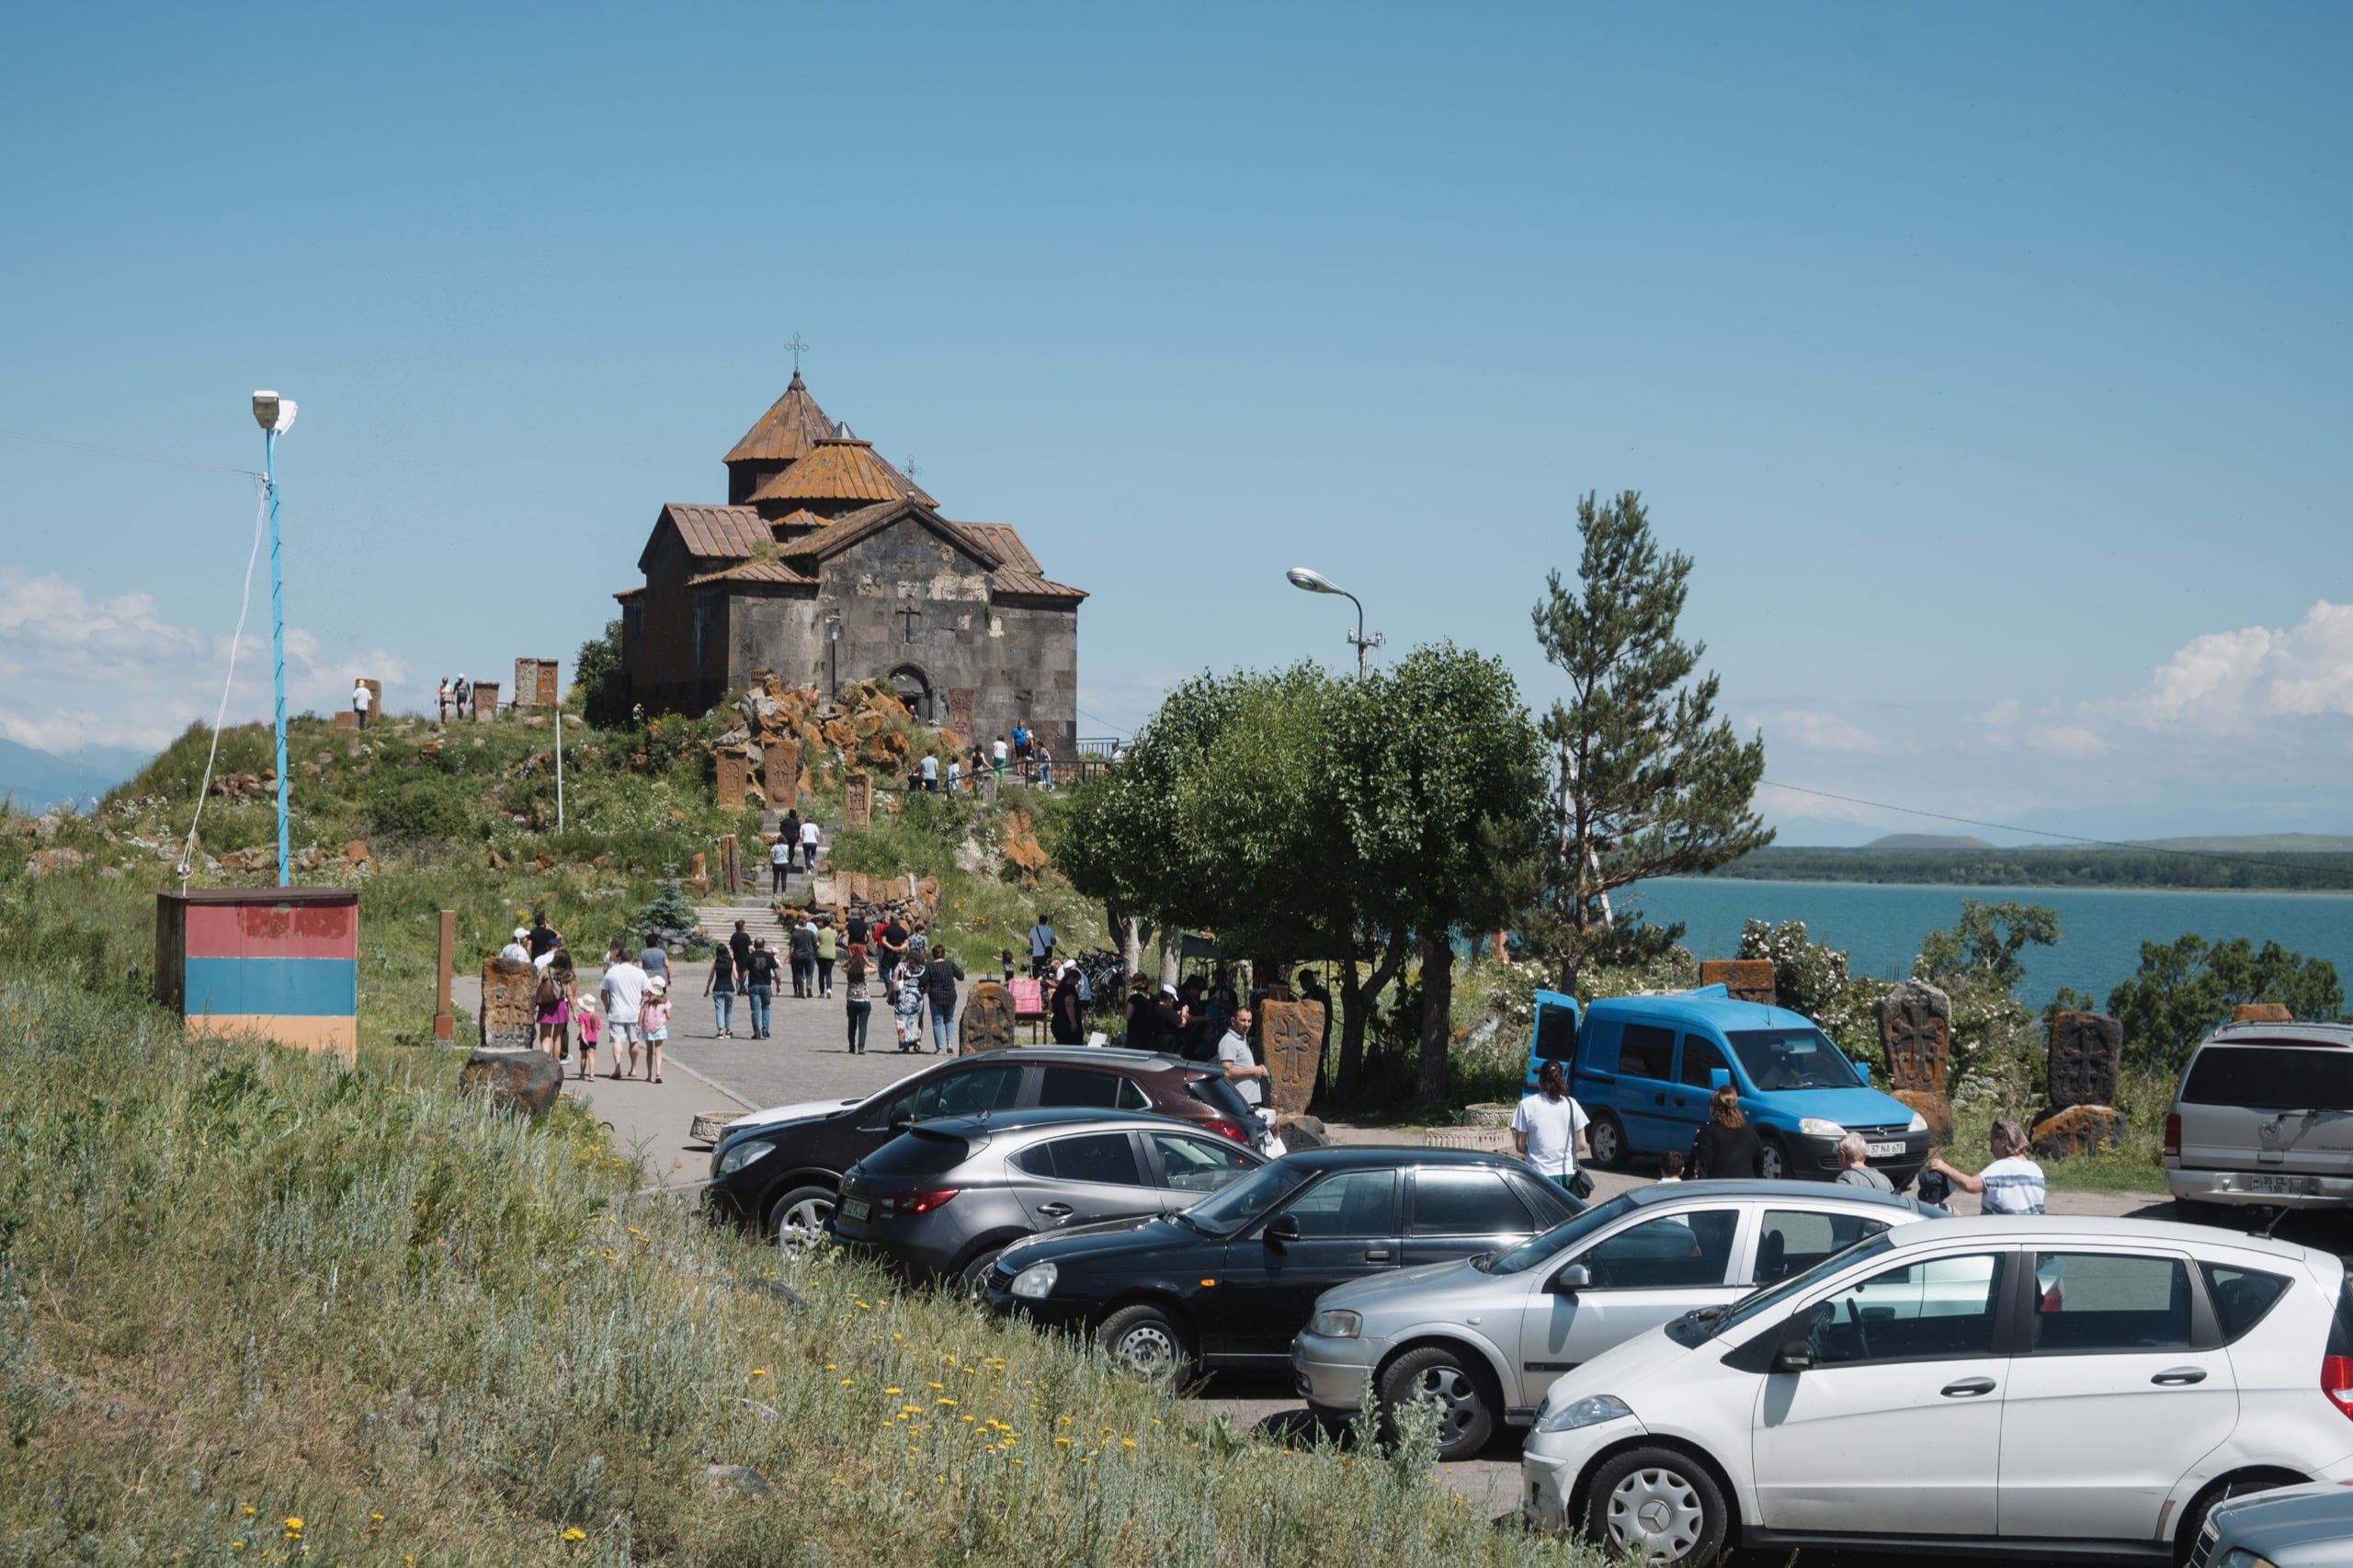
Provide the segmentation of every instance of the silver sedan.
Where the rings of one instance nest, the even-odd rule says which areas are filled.
[[[1408,1399],[1428,1400],[1438,1407],[1441,1459],[1467,1459],[1483,1448],[1500,1422],[1525,1426],[1552,1382],[1578,1363],[1693,1310],[1722,1306],[1890,1227],[1946,1213],[1942,1209],[1860,1188],[1750,1180],[1665,1183],[1623,1193],[1508,1251],[1352,1281],[1324,1293],[1309,1326],[1292,1340],[1291,1359],[1296,1389],[1320,1415],[1342,1419],[1358,1408],[1369,1382],[1385,1419]]]

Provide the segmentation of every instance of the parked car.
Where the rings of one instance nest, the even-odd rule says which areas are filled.
[[[1545,1060],[1566,1063],[1572,1094],[1588,1113],[1592,1163],[1603,1168],[1622,1168],[1634,1154],[1691,1148],[1715,1087],[1727,1083],[1738,1088],[1743,1113],[1765,1144],[1764,1177],[1832,1180],[1840,1169],[1836,1145],[1850,1131],[1866,1138],[1870,1165],[1885,1173],[1899,1191],[1910,1184],[1929,1157],[1927,1119],[1892,1096],[1870,1086],[1866,1071],[1848,1061],[1811,1020],[1792,1011],[1732,1000],[1721,983],[1681,994],[1599,999],[1582,1011],[1570,995],[1538,991],[1528,1066],[1529,1086]]]
[[[834,1210],[842,1173],[915,1122],[936,1118],[1040,1108],[1063,1108],[1147,1112],[1188,1122],[1200,1130],[1256,1147],[1266,1130],[1215,1063],[1114,1048],[1040,1047],[949,1059],[930,1065],[870,1096],[785,1106],[756,1112],[729,1125],[713,1152],[705,1199],[707,1212],[789,1242],[806,1241],[822,1233]]]
[[[2222,1026],[2198,1047],[2186,1067],[2165,1128],[2164,1165],[2177,1212],[2182,1219],[2220,1219],[2227,1207],[2309,1208],[2353,1206],[2353,1025],[2251,1023]]]
[[[996,1310],[1091,1334],[1116,1358],[1139,1372],[1186,1381],[1197,1368],[1279,1367],[1322,1292],[1347,1280],[1508,1246],[1552,1227],[1583,1207],[1557,1187],[1534,1177],[1522,1162],[1476,1152],[1342,1145],[1294,1153],[1168,1219],[1123,1233],[1035,1240],[1006,1250],[987,1279],[984,1300]]]
[[[874,1249],[901,1273],[918,1279],[960,1279],[977,1288],[1005,1248],[1032,1234],[1110,1221],[1139,1223],[1182,1209],[1266,1165],[1265,1156],[1242,1143],[1156,1116],[1081,1109],[1039,1109],[921,1121],[853,1165],[844,1176],[828,1231],[844,1244]]]
[[[2236,1488],[2353,1477],[2353,1301],[2343,1264],[2319,1250],[2198,1227],[2105,1219],[1997,1216],[1902,1225],[1728,1307],[1693,1312],[1595,1358],[1552,1386],[1522,1452],[1526,1513],[1540,1527],[1578,1526],[1618,1552],[1703,1568],[1733,1547],[1856,1546],[1985,1553],[2038,1561],[2108,1554],[2175,1562],[2188,1554],[2213,1504]]]
[[[1294,1383],[1314,1413],[1340,1420],[1358,1409],[1369,1380],[1385,1416],[1415,1397],[1438,1405],[1440,1459],[1455,1461],[1481,1451],[1499,1423],[1526,1426],[1554,1379],[1614,1346],[1691,1311],[1725,1304],[1893,1227],[1946,1213],[1914,1200],[1856,1187],[1706,1180],[1641,1187],[1599,1204],[1518,1246],[1454,1262],[1361,1279],[1328,1290],[1290,1347]]]
[[[2353,1491],[2339,1482],[2274,1488],[2217,1503],[2207,1516],[2189,1568],[2353,1568]]]

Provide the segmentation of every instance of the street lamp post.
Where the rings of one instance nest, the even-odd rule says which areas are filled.
[[[842,619],[839,609],[827,611],[825,624],[828,646],[829,683],[829,698],[836,702],[839,697],[838,681],[838,644],[841,631]]]
[[[290,428],[297,415],[296,402],[267,390],[253,392],[252,408],[256,421],[265,431],[265,488],[267,505],[273,631],[275,713],[274,725],[277,806],[278,886],[290,886],[289,771],[286,734],[286,711],[278,494],[274,477],[275,439]]]
[[[1305,567],[1294,567],[1286,574],[1287,580],[1303,591],[1348,597],[1357,609],[1358,621],[1356,632],[1347,639],[1356,649],[1360,676],[1367,673],[1369,651],[1385,644],[1385,635],[1376,631],[1369,638],[1365,632],[1363,606],[1357,597],[1334,584],[1319,573]]]

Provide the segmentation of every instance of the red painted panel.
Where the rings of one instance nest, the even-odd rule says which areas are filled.
[[[357,905],[280,904],[258,902],[251,904],[204,903],[187,906],[186,958],[357,958]]]

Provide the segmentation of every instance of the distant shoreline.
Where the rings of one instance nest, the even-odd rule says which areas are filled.
[[[1770,846],[1705,875],[1707,880],[1972,887],[2001,891],[2034,889],[2353,894],[2353,854],[2336,851],[2211,853],[2108,848],[1904,848]]]

